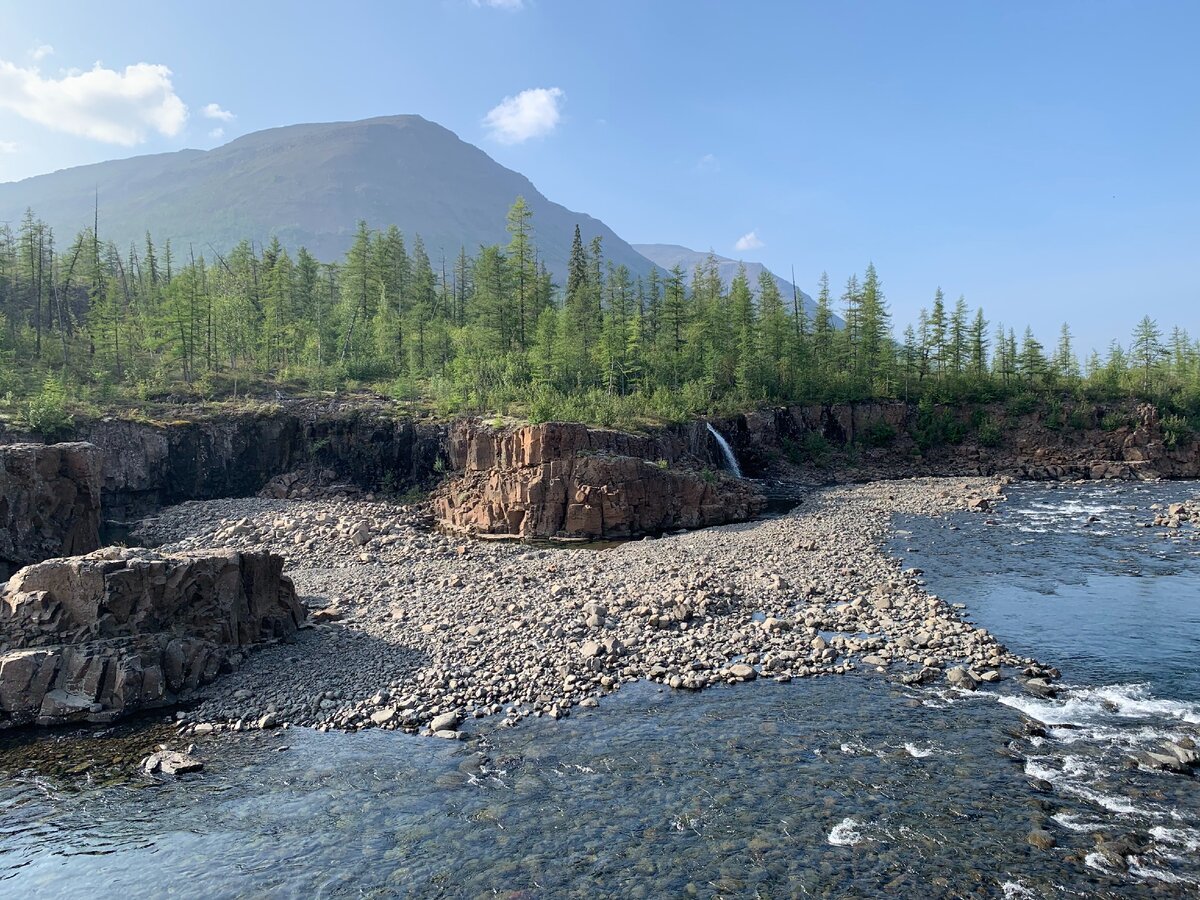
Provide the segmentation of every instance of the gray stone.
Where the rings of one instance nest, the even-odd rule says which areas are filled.
[[[430,730],[435,733],[442,731],[455,729],[461,721],[461,716],[455,711],[444,713],[435,717],[430,724]]]
[[[187,754],[175,751],[158,751],[145,758],[142,762],[142,769],[149,774],[160,773],[173,776],[202,770],[204,766],[202,761]]]

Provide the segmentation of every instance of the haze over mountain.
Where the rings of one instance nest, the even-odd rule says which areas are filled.
[[[564,276],[574,227],[578,223],[585,241],[601,236],[606,258],[641,275],[653,266],[600,220],[548,200],[525,176],[504,167],[445,128],[414,114],[345,122],[295,125],[254,132],[210,151],[191,150],[143,156],[72,168],[0,185],[0,220],[16,225],[28,207],[54,228],[61,245],[92,223],[94,201],[98,190],[101,238],[122,247],[143,242],[148,229],[159,243],[170,237],[177,254],[193,245],[197,254],[211,255],[210,246],[223,252],[244,238],[264,242],[275,236],[292,251],[302,245],[323,261],[335,261],[348,250],[360,218],[376,229],[396,224],[409,239],[419,233],[436,268],[443,253],[451,260],[463,245],[472,255],[481,244],[507,244],[506,212],[519,194],[531,207],[538,251],[559,281]]]
[[[690,283],[696,267],[708,260],[709,252],[696,251],[679,244],[633,244],[633,249],[662,268],[669,270],[678,264],[686,274]],[[739,266],[744,264],[752,289],[757,291],[757,283],[761,273],[766,270],[774,280],[787,305],[792,302],[794,286],[791,282],[766,269],[762,263],[737,260],[713,253],[724,285],[728,288],[736,274]],[[798,291],[810,320],[816,309],[815,301],[806,293]],[[844,323],[840,317],[834,316],[832,321],[840,328]]]

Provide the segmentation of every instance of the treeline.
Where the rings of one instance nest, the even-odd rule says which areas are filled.
[[[95,225],[64,243],[30,210],[17,227],[0,226],[0,390],[11,404],[42,414],[65,398],[98,402],[182,394],[209,397],[271,383],[299,390],[374,387],[415,402],[430,402],[441,412],[496,411],[608,423],[643,417],[673,418],[774,402],[896,397],[981,400],[1034,391],[1156,398],[1192,416],[1200,411],[1200,345],[1178,327],[1165,336],[1150,317],[1142,318],[1126,344],[1115,340],[1104,354],[1078,355],[1067,324],[1049,348],[1027,327],[1019,333],[936,291],[931,306],[896,336],[881,281],[872,264],[836,292],[823,274],[811,316],[798,295],[784,296],[766,273],[752,284],[742,269],[727,289],[712,258],[692,271],[634,273],[605,259],[599,238],[585,245],[576,228],[564,285],[556,284],[538,252],[530,210],[519,197],[508,214],[509,243],[432,259],[419,236],[360,225],[351,248],[340,263],[322,263],[302,248],[293,256],[275,240],[263,247],[244,241],[227,254],[152,239],[124,248],[105,241]]]

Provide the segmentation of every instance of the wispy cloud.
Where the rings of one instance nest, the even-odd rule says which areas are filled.
[[[225,122],[231,122],[235,117],[233,113],[220,107],[218,103],[209,103],[202,108],[201,112],[204,117]]]
[[[225,135],[225,130],[221,127],[217,127],[208,132],[208,137],[213,140],[221,140]]]
[[[69,73],[60,78],[43,77],[36,66],[27,68],[0,59],[0,108],[8,109],[27,119],[52,129],[109,143],[131,146],[141,143],[153,132],[169,137],[179,134],[188,119],[188,108],[174,91],[170,69],[162,65],[143,63],[128,66],[122,71],[105,68],[98,62],[90,71]]]
[[[0,154],[13,154],[17,152],[19,148],[18,143],[11,141],[0,141]]]
[[[765,246],[763,241],[757,235],[756,230],[752,230],[738,239],[734,245],[736,250],[741,251],[753,250],[761,248]]]
[[[52,45],[43,43],[32,48],[29,52],[30,58],[35,62],[39,62],[54,53],[54,49]]]
[[[477,7],[487,7],[512,11],[519,11],[525,7],[525,0],[472,0],[473,5]]]
[[[711,153],[706,153],[698,159],[693,168],[696,173],[705,173],[716,172],[720,170],[720,165],[716,156]]]
[[[532,138],[545,136],[553,132],[561,120],[561,110],[567,96],[559,87],[548,88],[536,88],[523,91],[515,96],[507,97],[487,114],[483,121],[493,139],[501,143],[512,144],[520,143]]]

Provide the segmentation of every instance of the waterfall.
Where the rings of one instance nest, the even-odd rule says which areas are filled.
[[[743,475],[733,450],[727,441],[718,430],[715,429],[711,423],[706,423],[708,430],[716,440],[722,452],[725,462],[727,470],[737,477],[742,479]]]

